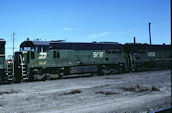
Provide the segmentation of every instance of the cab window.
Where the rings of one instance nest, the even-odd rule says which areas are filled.
[[[39,49],[39,52],[45,52],[45,47],[41,47],[43,46],[39,47],[38,51]]]
[[[56,51],[53,51],[53,57],[56,58],[60,58],[60,53]]]

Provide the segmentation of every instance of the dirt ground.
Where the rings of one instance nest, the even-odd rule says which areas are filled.
[[[121,74],[102,76],[85,77],[73,78],[64,78],[60,80],[52,80],[33,82],[24,83],[7,85],[0,85],[0,113],[145,113],[162,108],[170,106],[171,102],[171,70],[157,70],[159,71],[140,72]]]

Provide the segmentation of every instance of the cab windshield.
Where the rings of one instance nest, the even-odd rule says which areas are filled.
[[[24,47],[24,51],[27,51],[31,50],[31,47]]]
[[[34,48],[28,47],[23,47],[19,49],[21,50],[19,51],[31,51],[32,50],[33,52]]]

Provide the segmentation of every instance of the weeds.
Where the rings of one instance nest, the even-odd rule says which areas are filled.
[[[98,91],[100,92],[96,92],[94,93],[99,94],[110,95],[119,94],[116,92],[112,92],[108,91],[104,92],[102,91]]]
[[[155,86],[152,86],[152,89],[150,90],[155,91],[160,91],[160,89]]]
[[[154,86],[153,86],[150,88],[137,85],[136,86],[130,87],[122,87],[121,89],[125,91],[135,92],[139,92],[152,91],[160,91],[160,89]]]
[[[77,90],[72,90],[68,92],[66,92],[62,94],[59,95],[68,95],[77,94],[82,92],[83,91],[79,90],[75,89]]]
[[[120,78],[113,78],[107,77],[109,78],[104,78],[107,79],[122,79]]]
[[[150,90],[146,87],[142,87],[138,85],[131,87],[122,87],[121,89],[125,91],[136,92],[144,92]]]
[[[19,93],[21,91],[12,90],[8,90],[10,91],[0,91],[0,95],[6,94]]]

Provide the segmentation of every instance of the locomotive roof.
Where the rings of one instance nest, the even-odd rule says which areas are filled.
[[[116,49],[114,48],[118,49],[122,49],[122,45],[121,44],[113,43],[88,43],[72,42],[51,42],[50,44],[52,49],[66,49],[81,50],[97,50],[112,49]]]
[[[25,41],[21,43],[20,47],[26,47],[43,46],[47,48],[45,49],[64,49],[81,50],[97,50],[114,49],[118,49],[122,50],[122,44],[117,43],[113,42],[99,42],[101,43],[93,42],[92,43],[86,42],[71,42],[55,41]],[[147,44],[139,44],[141,43],[132,44],[126,43],[128,44],[124,44],[124,50],[127,51],[131,51],[129,52],[133,51],[134,52],[142,50],[146,50],[146,51],[151,49],[152,50],[162,50],[171,49],[171,45],[151,45],[151,46]]]
[[[98,49],[96,50],[112,49],[116,48],[117,49],[122,49],[122,45],[118,43],[114,42],[108,42],[94,43],[96,42],[92,43],[88,43],[90,42],[85,43],[77,42],[66,42],[50,41],[25,41],[21,43],[20,47],[28,47],[41,46],[45,46],[49,48],[50,49],[66,49],[81,50],[93,50]]]
[[[143,51],[141,50],[146,51],[151,51],[149,50],[153,51],[157,51],[162,50],[160,51],[164,50],[168,50],[171,49],[171,45],[164,45],[166,44],[160,45],[154,44],[150,46],[149,44],[139,44],[141,43],[137,44],[133,44],[132,42],[132,44],[126,43],[128,44],[124,44],[124,51],[134,52]]]
[[[41,46],[49,46],[49,44],[50,46],[49,41],[25,41],[21,43],[20,46],[21,47],[28,47]]]

